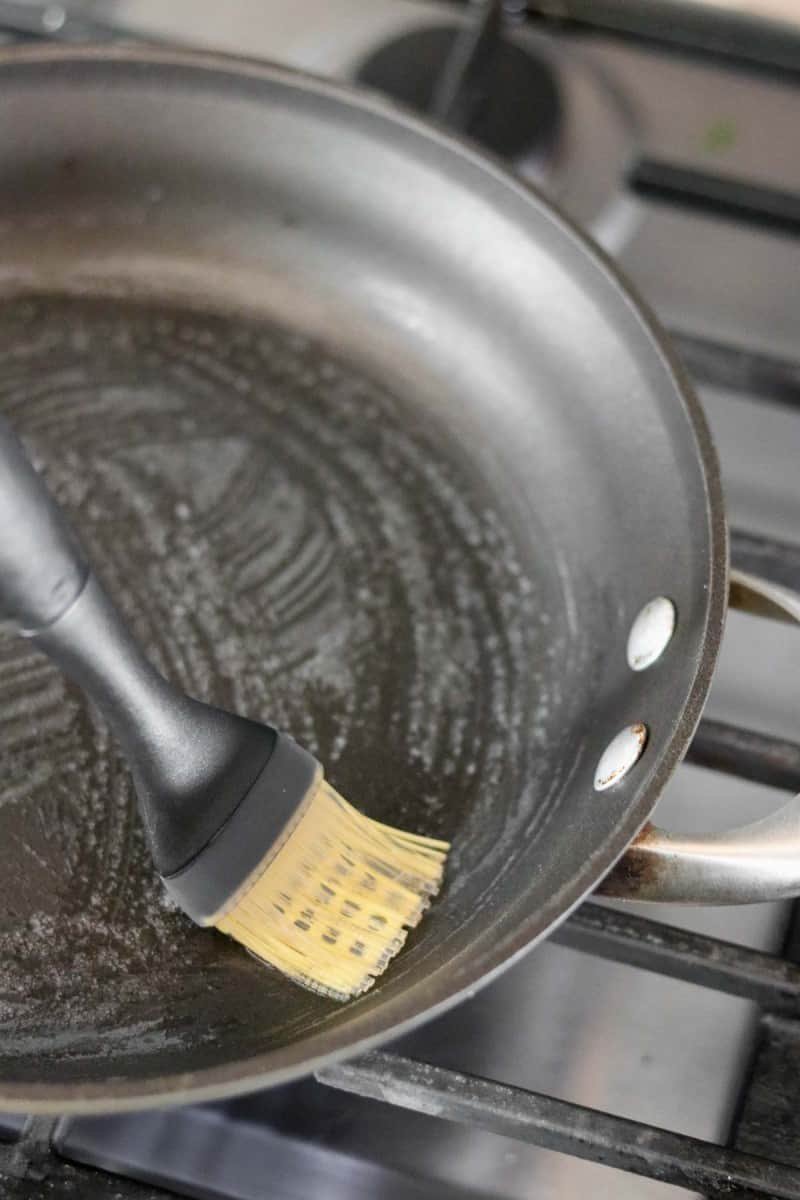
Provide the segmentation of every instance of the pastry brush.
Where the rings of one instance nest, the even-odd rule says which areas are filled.
[[[132,772],[140,813],[155,866],[172,898],[195,923],[218,928],[304,987],[342,1001],[366,991],[387,966],[440,887],[448,843],[389,827],[356,811],[324,780],[321,765],[286,733],[185,696],[164,679],[147,660],[89,566],[78,541],[8,423],[0,417],[0,606],[19,632],[47,654],[92,700],[112,729]]]

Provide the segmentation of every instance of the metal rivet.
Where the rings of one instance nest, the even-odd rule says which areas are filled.
[[[604,791],[622,780],[642,755],[648,739],[648,728],[642,723],[636,723],[625,728],[618,733],[605,749],[597,765],[594,780],[594,788],[598,791]]]
[[[60,5],[56,4],[52,4],[47,6],[41,14],[40,18],[42,27],[47,33],[54,33],[61,29],[65,24],[67,15],[65,9]]]
[[[661,656],[672,637],[676,626],[676,610],[673,602],[664,596],[659,596],[648,602],[640,611],[632,624],[627,643],[627,660],[631,670],[640,671],[652,665]]]

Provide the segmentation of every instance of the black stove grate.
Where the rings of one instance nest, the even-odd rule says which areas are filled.
[[[553,1098],[544,1095],[404,1058],[398,1055],[377,1052],[356,1061],[328,1069],[317,1077],[322,1081],[355,1094],[470,1125],[548,1149],[563,1152],[716,1197],[779,1197],[783,1200],[796,1200],[800,1195],[800,1170],[794,1167]]]
[[[9,1145],[0,1144],[0,1200],[169,1200],[176,1194],[149,1185],[72,1164],[59,1157],[53,1148],[53,1138],[60,1118],[32,1117],[27,1120],[17,1141]],[[7,1136],[10,1129],[0,1130],[0,1138]]]

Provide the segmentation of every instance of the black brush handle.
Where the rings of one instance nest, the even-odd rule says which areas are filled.
[[[188,698],[174,688],[152,667],[93,574],[77,539],[7,421],[0,416],[0,610],[86,692],[110,724],[133,772],[143,821],[158,870],[165,876],[179,870],[205,847],[236,808],[271,756],[276,737],[275,730]]]
[[[25,631],[38,630],[56,620],[80,594],[87,580],[89,569],[77,540],[29,460],[21,444],[5,418],[0,417],[0,596],[5,617],[15,622]]]

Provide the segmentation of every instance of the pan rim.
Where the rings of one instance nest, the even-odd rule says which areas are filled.
[[[728,540],[718,462],[705,415],[683,368],[653,313],[606,253],[536,189],[518,177],[503,162],[376,93],[275,64],[211,52],[128,46],[11,48],[0,50],[0,71],[68,62],[183,69],[225,77],[230,83],[248,79],[309,91],[371,114],[439,146],[442,151],[465,160],[528,203],[545,210],[555,226],[579,246],[631,310],[655,354],[671,377],[693,434],[704,481],[709,550],[705,631],[686,705],[650,778],[598,852],[547,906],[531,914],[501,948],[487,949],[451,989],[444,980],[410,1005],[406,992],[367,1013],[354,1039],[348,1023],[262,1054],[221,1065],[134,1081],[116,1078],[104,1083],[58,1084],[0,1083],[0,1111],[69,1114],[105,1113],[218,1099],[307,1076],[326,1065],[362,1054],[440,1015],[491,982],[569,916],[624,853],[649,816],[665,784],[684,755],[701,714],[714,672],[727,606]]]

